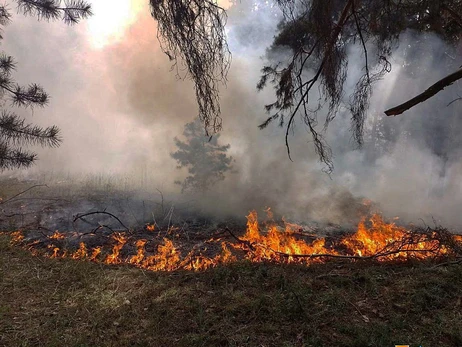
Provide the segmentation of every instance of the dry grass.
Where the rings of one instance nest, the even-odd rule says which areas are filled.
[[[430,264],[386,265],[332,264],[309,267],[254,264],[243,262],[198,273],[185,272],[163,273],[146,272],[126,266],[106,266],[87,262],[64,259],[57,260],[31,256],[28,252],[10,246],[8,236],[0,235],[0,345],[5,346],[362,346],[393,346],[400,343],[416,346],[462,346],[462,265],[436,266]]]

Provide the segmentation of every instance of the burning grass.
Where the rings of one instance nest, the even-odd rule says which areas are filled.
[[[186,243],[172,227],[168,232],[173,238],[153,233],[153,228],[148,225],[143,232],[112,232],[109,239],[99,236],[99,244],[91,247],[79,239],[86,234],[88,241],[95,243],[96,232],[83,234],[56,232],[37,239],[30,233],[19,231],[12,233],[12,242],[38,254],[53,258],[72,258],[108,264],[117,264],[126,263],[141,268],[154,271],[175,271],[181,269],[198,271],[243,259],[255,262],[295,263],[306,265],[326,262],[330,260],[367,261],[399,261],[437,259],[460,260],[462,255],[462,236],[452,234],[443,228],[407,229],[392,223],[385,222],[379,214],[373,214],[367,222],[365,218],[358,225],[356,232],[340,236],[318,237],[308,241],[307,236],[314,237],[300,231],[300,226],[285,222],[282,227],[270,220],[263,228],[259,224],[256,212],[252,211],[247,217],[247,227],[243,236],[237,236],[228,228],[217,232],[221,235],[202,242],[199,246],[193,242]],[[79,245],[73,250],[71,244]]]
[[[71,259],[51,259],[32,255],[27,251],[11,246],[9,237],[0,234],[0,346],[272,346],[393,346],[400,343],[415,346],[462,346],[462,267],[448,264],[439,266],[425,261],[416,263],[361,262],[314,264],[308,267],[298,264],[253,263],[248,260],[235,262],[198,272],[185,271],[159,272],[144,271],[127,265],[107,266],[87,261],[75,261]]]

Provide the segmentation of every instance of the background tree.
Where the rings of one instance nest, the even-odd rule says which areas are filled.
[[[362,145],[364,124],[374,84],[391,70],[390,56],[405,31],[410,30],[419,33],[433,33],[453,46],[462,36],[462,0],[403,0],[399,1],[375,0],[274,0],[281,8],[283,16],[278,33],[269,52],[283,46],[291,52],[284,61],[278,61],[262,69],[262,77],[256,88],[262,89],[268,85],[274,85],[276,100],[265,107],[270,116],[259,128],[264,128],[274,121],[285,127],[285,139],[289,158],[290,150],[288,138],[296,117],[300,116],[311,134],[316,151],[329,172],[333,169],[332,153],[324,138],[325,132],[343,104],[351,112],[352,130],[356,143]],[[196,73],[200,68],[220,67],[226,72],[228,61],[221,59],[227,51],[224,32],[225,21],[206,21],[203,27],[212,26],[216,40],[212,40],[207,31],[185,29],[190,24],[196,24],[196,19],[205,13],[205,18],[224,18],[224,10],[218,7],[216,1],[160,0],[150,0],[152,13],[159,22],[161,38],[174,48],[173,58],[179,57],[183,58],[196,85],[207,84],[210,78]],[[347,50],[355,44],[363,51],[363,74],[357,81],[353,92],[345,99],[344,85],[347,78],[348,55]],[[388,115],[398,115],[418,103],[426,100],[462,76],[462,69],[446,77],[417,97],[395,108],[386,111]],[[190,59],[197,45],[207,48],[211,46],[217,54],[208,56],[206,60]],[[215,112],[203,112],[199,108],[206,127],[219,115],[219,108],[215,108]],[[320,110],[325,115],[320,130],[318,125]],[[196,94],[200,105],[206,100],[202,94]],[[174,7],[181,7],[181,15],[175,16]],[[181,37],[181,30],[186,30],[186,36]],[[214,62],[206,67],[201,65]]]
[[[231,145],[218,145],[219,134],[212,137],[207,136],[200,118],[196,120],[185,125],[183,135],[186,141],[182,141],[177,138],[174,139],[178,150],[170,154],[179,164],[178,168],[188,168],[189,175],[182,181],[174,182],[182,186],[182,192],[189,191],[194,191],[204,193],[212,186],[225,178],[225,173],[231,170],[233,158],[226,154]]]
[[[27,124],[25,120],[12,111],[2,109],[0,117],[0,169],[28,167],[37,159],[37,154],[23,149],[24,146],[37,145],[52,147],[59,146],[61,139],[59,135],[59,129],[55,126],[43,128],[32,124]],[[0,53],[0,97],[4,104],[9,101],[12,106],[27,108],[42,107],[48,103],[49,96],[40,85],[33,83],[28,86],[21,86],[13,80],[12,73],[16,67],[16,63],[13,58],[5,53]],[[63,2],[59,0],[16,0],[18,12],[27,15],[35,16],[40,20],[56,20],[61,19],[67,24],[75,24],[91,15],[91,6],[83,0],[69,0]],[[0,5],[0,27],[2,28],[11,21],[11,13],[7,5]]]

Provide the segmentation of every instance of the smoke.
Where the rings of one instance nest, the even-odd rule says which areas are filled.
[[[257,126],[265,120],[264,105],[272,101],[273,91],[269,89],[257,94],[255,87],[265,60],[265,50],[271,43],[280,15],[277,8],[262,4],[256,8],[253,1],[234,4],[229,10],[228,36],[233,59],[228,82],[222,89],[221,102],[224,129],[220,138],[220,143],[232,145],[228,153],[235,158],[234,172],[205,196],[192,197],[196,206],[204,211],[218,215],[244,215],[248,210],[270,207],[276,212],[290,218],[325,221],[343,224],[356,221],[363,208],[363,198],[371,199],[389,216],[399,216],[406,221],[419,223],[420,217],[429,223],[433,217],[445,224],[461,225],[459,207],[462,202],[461,161],[462,140],[459,135],[462,128],[458,102],[446,106],[458,97],[459,85],[454,85],[427,102],[395,118],[384,117],[383,110],[414,96],[458,66],[455,53],[435,36],[416,37],[408,32],[393,56],[393,72],[376,85],[369,112],[363,148],[358,149],[351,137],[349,114],[343,110],[332,123],[326,137],[333,150],[335,170],[331,177],[324,174],[307,133],[300,121],[290,139],[293,163],[288,158],[284,142],[284,130],[274,125],[260,131]],[[13,75],[22,83],[38,82],[52,95],[51,104],[43,109],[19,111],[32,121],[44,126],[54,124],[61,128],[64,141],[59,149],[38,149],[39,161],[33,169],[20,174],[31,175],[46,172],[121,174],[143,184],[149,190],[161,189],[165,195],[178,196],[180,188],[172,183],[184,176],[170,155],[175,149],[173,138],[182,134],[184,124],[193,120],[198,115],[193,86],[180,62],[177,67],[161,52],[156,36],[156,27],[146,3],[121,38],[101,48],[91,47],[85,23],[70,28],[61,23],[37,23],[35,19],[15,16],[13,23],[5,29],[2,49],[16,58],[19,70]],[[350,78],[347,82],[351,87],[362,68],[363,55],[360,49],[353,48],[350,53]]]

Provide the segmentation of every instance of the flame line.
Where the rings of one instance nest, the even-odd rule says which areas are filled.
[[[437,254],[437,250],[433,249],[411,249],[407,250],[399,249],[401,250],[396,250],[383,253],[377,253],[373,255],[369,256],[358,256],[340,255],[324,253],[325,254],[313,254],[309,255],[303,254],[290,254],[277,251],[273,251],[277,254],[285,257],[302,258],[317,258],[326,257],[337,258],[350,259],[367,260],[374,259],[400,253],[414,253],[412,252],[421,253],[433,253]]]

